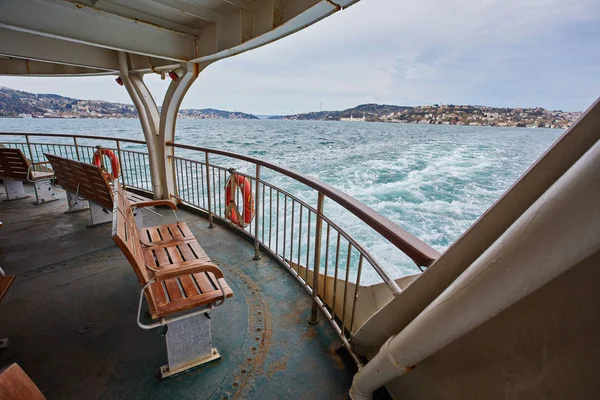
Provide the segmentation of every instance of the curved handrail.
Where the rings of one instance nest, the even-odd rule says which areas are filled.
[[[68,134],[45,133],[25,132],[0,132],[0,136],[30,136],[53,137],[74,138],[91,139],[98,140],[117,141],[138,144],[146,145],[146,141],[131,139],[106,137],[102,137],[90,135]]]
[[[167,142],[167,146],[184,149],[211,153],[241,160],[265,167],[285,175],[310,187],[320,192],[346,209],[356,216],[377,232],[383,236],[414,261],[417,265],[426,267],[430,265],[440,256],[439,252],[379,213],[345,193],[328,184],[276,164],[249,156],[239,154],[228,151],[189,145]]]

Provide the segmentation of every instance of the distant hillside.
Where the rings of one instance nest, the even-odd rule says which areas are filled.
[[[356,118],[361,118],[365,116],[366,120],[371,121],[379,120],[379,116],[396,112],[400,112],[412,108],[405,106],[371,104],[364,104],[351,108],[339,111],[326,111],[314,112],[285,116],[281,116],[271,117],[271,119],[309,120],[339,120],[342,118],[348,118],[352,116]]]
[[[15,117],[21,114],[36,116],[57,117],[63,117],[67,118],[82,117],[94,118],[103,117],[123,117],[130,118],[137,117],[137,113],[134,107],[131,105],[92,100],[80,100],[53,94],[35,94],[11,89],[4,87],[0,87],[0,116],[9,117]]]
[[[259,118],[251,114],[244,113],[240,112],[233,112],[214,109],[208,108],[210,109],[188,109],[180,110],[179,116],[185,118],[210,119],[259,119]]]
[[[27,116],[51,118],[137,118],[137,111],[133,105],[94,100],[81,100],[53,94],[36,94],[12,89],[5,87],[0,87],[0,117],[10,117]],[[211,119],[258,119],[250,114],[212,109],[186,109],[179,112],[180,118]]]
[[[372,104],[363,104],[352,108],[340,111],[325,111],[283,116],[272,117],[272,119],[301,120],[321,120],[338,121],[343,118],[353,117],[359,120],[364,117],[364,121],[379,122],[453,125],[492,126],[507,126],[536,128],[540,127],[551,128],[566,128],[579,118],[582,112],[567,112],[559,110],[547,110],[539,107],[533,108],[503,108],[473,105],[443,105],[421,106],[403,106]]]

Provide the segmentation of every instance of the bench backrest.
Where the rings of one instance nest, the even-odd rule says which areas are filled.
[[[0,178],[4,179],[4,178],[24,181],[28,181],[28,172],[31,164],[29,160],[27,160],[22,151],[19,149],[0,147]]]
[[[57,180],[64,190],[74,193],[105,208],[109,209],[113,209],[113,203],[112,188],[106,176],[98,166],[50,154],[44,154],[51,164],[56,176]]]
[[[113,217],[112,238],[124,254],[134,270],[141,285],[144,285],[149,282],[151,278],[146,266],[145,260],[134,215],[131,208],[131,204],[127,198],[124,190],[118,182],[115,183]]]

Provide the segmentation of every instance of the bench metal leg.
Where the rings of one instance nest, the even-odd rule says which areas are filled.
[[[188,318],[182,319],[167,323],[167,330],[165,338],[168,356],[168,365],[161,367],[161,374],[163,378],[176,374],[197,366],[219,359],[220,355],[216,348],[212,348],[211,333],[211,320],[204,314],[199,314]]]
[[[36,196],[36,202],[32,203],[35,205],[38,205],[46,202],[58,200],[54,192],[51,184],[51,180],[42,180],[34,182],[34,188]]]
[[[65,213],[72,213],[84,210],[89,208],[89,206],[88,202],[84,200],[80,200],[76,195],[69,192],[67,192],[68,209]]]
[[[87,226],[94,226],[110,222],[112,222],[112,210],[105,209],[98,205],[90,202],[90,222]]]
[[[111,222],[112,222],[113,218],[113,211],[102,207],[94,203],[90,202],[89,204],[90,216],[90,223],[87,225],[90,227]],[[139,226],[143,226],[143,221],[141,213],[141,210],[135,210],[134,213],[136,224]]]
[[[30,196],[25,193],[23,182],[21,181],[6,179],[4,179],[4,183],[6,191],[7,199],[4,201],[10,201],[25,198]]]

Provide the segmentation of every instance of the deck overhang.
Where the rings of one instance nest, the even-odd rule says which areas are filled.
[[[302,29],[358,1],[354,0],[297,0],[292,2],[281,0],[142,0],[133,2],[124,0],[4,0],[0,5],[0,55],[10,58],[0,66],[0,75],[37,75],[50,76],[119,74],[118,52],[128,53],[131,58],[131,72],[141,73],[156,72],[174,69],[181,63],[209,63],[265,45]],[[38,63],[49,63],[45,67]]]

